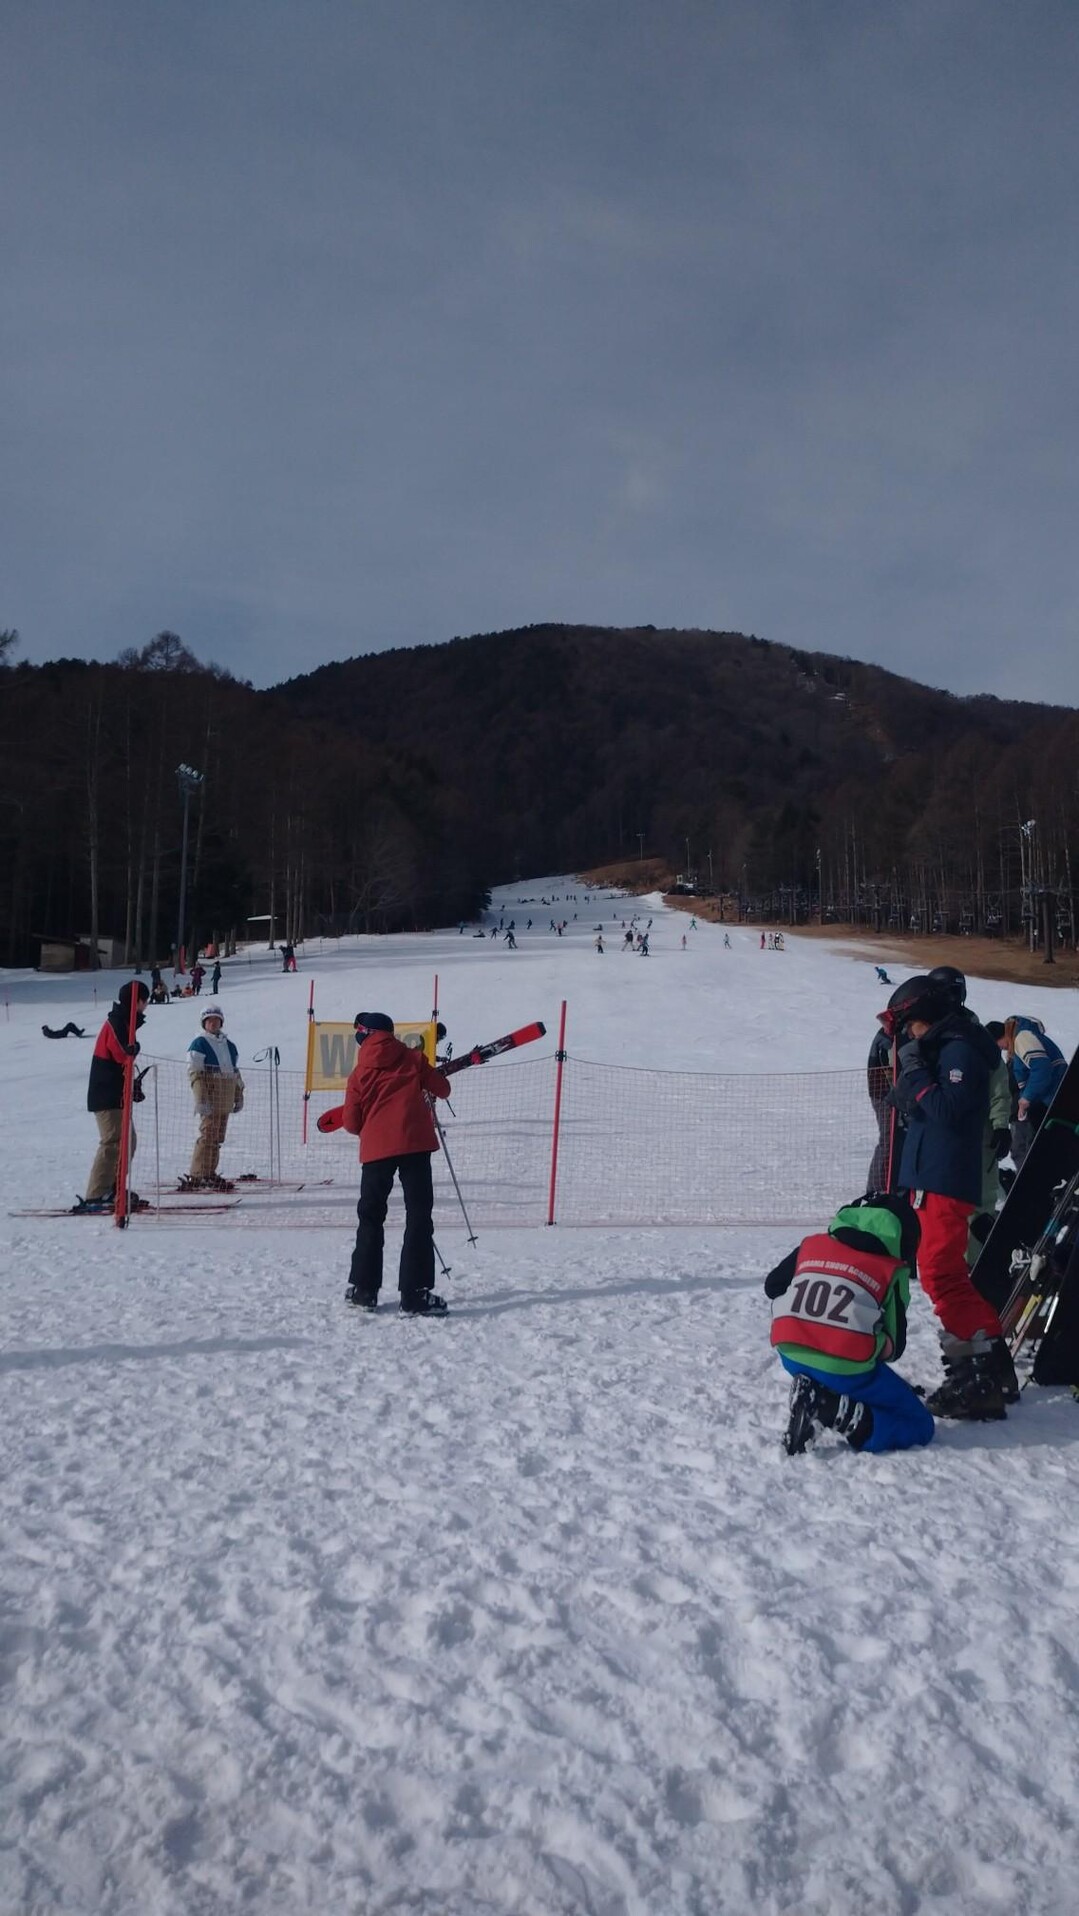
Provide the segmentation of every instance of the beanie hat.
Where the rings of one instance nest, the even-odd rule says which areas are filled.
[[[222,1025],[224,1024],[224,1015],[220,1006],[216,1004],[210,1004],[205,1007],[201,1014],[200,1022],[203,1026],[209,1018],[215,1018],[221,1021]]]
[[[361,1044],[367,1036],[376,1031],[388,1032],[392,1035],[394,1031],[394,1021],[386,1014],[379,1012],[368,1013],[363,1012],[355,1014],[354,1023],[355,1036],[357,1044]]]

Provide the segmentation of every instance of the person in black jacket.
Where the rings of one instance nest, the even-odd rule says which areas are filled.
[[[940,1322],[945,1382],[927,1401],[935,1415],[982,1420],[1006,1416],[1006,1403],[1018,1401],[1018,1387],[998,1315],[973,1287],[966,1258],[969,1224],[981,1201],[983,1144],[989,1105],[990,1076],[997,1064],[997,1046],[971,1013],[956,1009],[952,996],[926,975],[917,975],[893,992],[884,1021],[899,1039],[899,1076],[892,1095],[907,1124],[897,1181],[918,1212],[921,1234],[917,1260],[918,1276]]]
[[[107,1211],[113,1209],[122,1130],[125,1069],[128,1060],[138,1055],[139,1043],[129,1044],[132,996],[136,997],[140,1007],[148,1000],[149,988],[142,980],[131,980],[122,985],[95,1042],[88,1083],[87,1108],[95,1117],[99,1135],[99,1145],[93,1163],[85,1197],[75,1206],[76,1210]],[[136,1145],[134,1126],[130,1133],[130,1153],[133,1158]],[[135,1022],[139,1027],[145,1018],[140,1008]],[[138,1204],[132,1193],[132,1205]]]
[[[871,1160],[866,1188],[869,1192],[894,1193],[898,1183],[898,1174],[905,1124],[891,1096],[894,1080],[894,1037],[882,1025],[872,1040],[867,1061],[867,1090],[878,1124],[878,1142]]]

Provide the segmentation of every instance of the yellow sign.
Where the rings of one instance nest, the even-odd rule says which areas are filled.
[[[305,1083],[306,1094],[317,1090],[342,1091],[357,1060],[354,1026],[346,1023],[311,1021],[309,1025]],[[395,1022],[394,1035],[410,1048],[423,1051],[429,1063],[435,1063],[436,1027],[433,1021],[411,1022]]]

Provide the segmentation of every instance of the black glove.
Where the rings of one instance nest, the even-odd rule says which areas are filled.
[[[994,1154],[998,1162],[1009,1155],[1011,1151],[1011,1136],[1010,1129],[1006,1127],[994,1129],[991,1135],[991,1143]]]
[[[764,1282],[764,1290],[767,1297],[773,1299],[784,1294],[789,1287],[793,1278],[798,1252],[795,1248],[768,1274]]]
[[[133,1059],[138,1054],[139,1048],[138,1044],[128,1044],[123,1047],[124,1057]]]

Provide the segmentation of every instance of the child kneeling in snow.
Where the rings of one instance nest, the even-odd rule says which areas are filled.
[[[910,1276],[919,1237],[918,1217],[905,1199],[871,1194],[840,1209],[824,1232],[809,1236],[771,1271],[763,1286],[773,1305],[771,1340],[792,1379],[789,1420],[783,1442],[788,1455],[801,1453],[821,1428],[835,1430],[853,1449],[879,1452],[928,1444],[934,1435],[934,1418],[914,1391],[884,1360],[900,1356],[905,1346]]]

